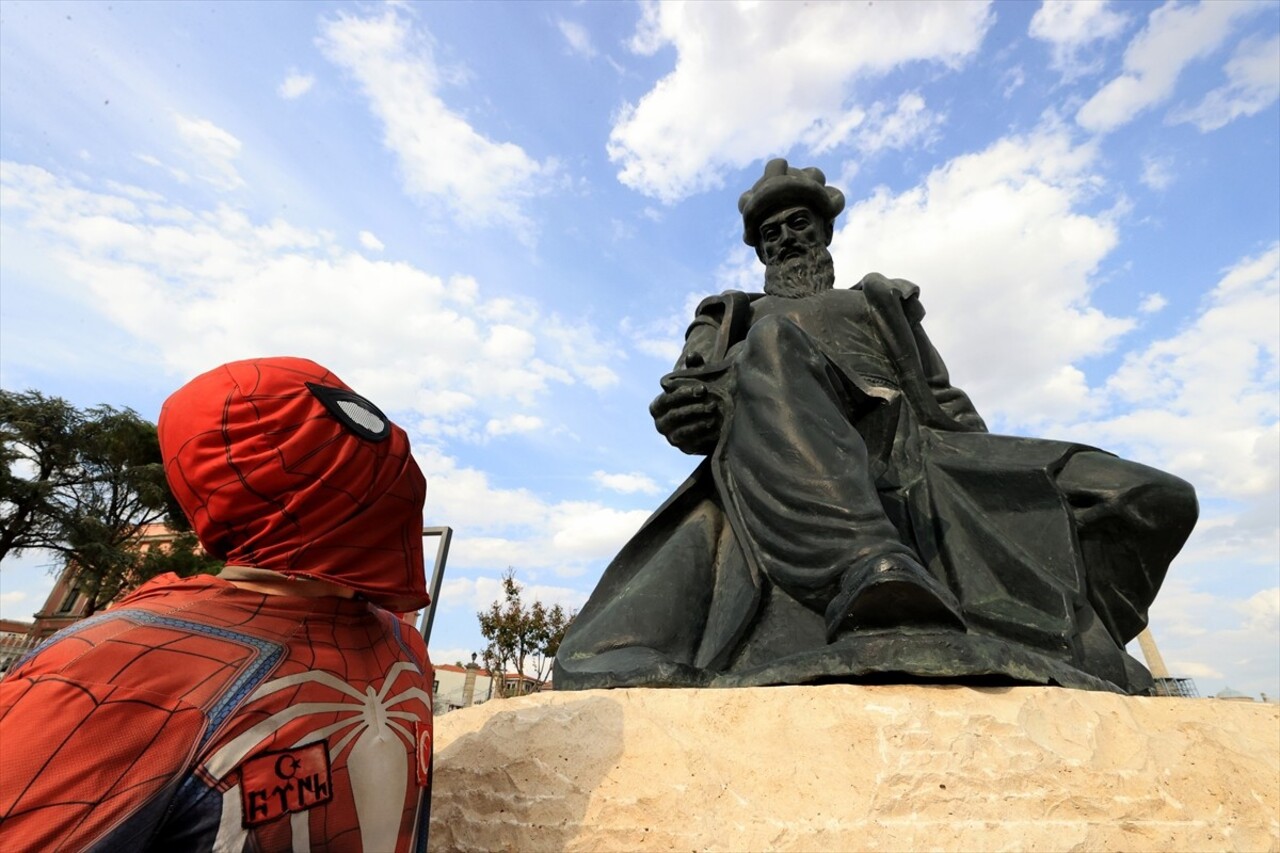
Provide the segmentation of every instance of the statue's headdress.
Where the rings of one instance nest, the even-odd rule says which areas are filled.
[[[746,244],[756,247],[759,241],[758,231],[760,223],[770,215],[781,209],[804,205],[830,223],[843,211],[845,204],[844,194],[838,189],[827,186],[824,173],[816,167],[798,169],[790,167],[784,158],[769,160],[765,167],[763,176],[746,192],[741,195],[738,206],[743,218],[744,231],[743,238]]]

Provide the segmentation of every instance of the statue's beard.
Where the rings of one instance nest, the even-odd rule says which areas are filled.
[[[826,246],[815,246],[807,254],[784,261],[766,265],[764,292],[768,295],[785,298],[803,298],[833,288],[835,279],[833,258]]]

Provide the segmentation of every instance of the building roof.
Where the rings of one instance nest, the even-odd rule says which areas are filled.
[[[466,667],[449,664],[434,664],[434,669],[438,671],[445,671],[464,674],[469,670]],[[475,670],[477,677],[490,677],[490,672],[482,668],[478,668]]]
[[[451,672],[465,675],[468,671],[467,667],[450,664],[434,664],[434,670]],[[539,681],[536,677],[513,672],[508,672],[503,675],[505,681],[523,681],[533,683]],[[493,677],[489,670],[477,667],[475,671],[477,677]],[[551,683],[549,679],[545,683],[543,689],[551,689]]]

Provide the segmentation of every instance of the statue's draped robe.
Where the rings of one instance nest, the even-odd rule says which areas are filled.
[[[1028,647],[1123,689],[1141,689],[1145,673],[1122,648],[1146,623],[1146,611],[1196,515],[1193,491],[1179,479],[1076,443],[990,435],[965,393],[951,386],[945,367],[920,325],[923,312],[915,285],[872,274],[853,288],[790,299],[729,291],[700,304],[677,369],[662,380],[668,390],[686,381],[702,382],[724,402],[725,417],[715,449],[618,554],[571,628],[557,656],[557,687],[708,683],[719,674],[740,672],[826,645],[823,613],[849,566],[868,554],[909,551],[957,596],[970,634],[985,634]]]

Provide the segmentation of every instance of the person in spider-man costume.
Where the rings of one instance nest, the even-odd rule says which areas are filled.
[[[421,536],[425,484],[402,430],[323,367],[302,358],[269,358],[230,363],[197,377],[170,397],[159,418],[159,436],[170,486],[205,548],[228,564],[218,577],[157,577],[104,612],[54,635],[0,681],[0,850],[293,850],[319,848],[385,853],[425,848],[432,728],[432,669],[422,637],[395,615],[427,604]]]

